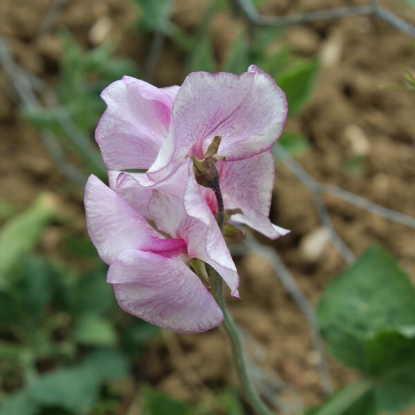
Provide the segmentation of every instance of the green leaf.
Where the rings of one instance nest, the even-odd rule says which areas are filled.
[[[331,353],[346,365],[356,368],[369,375],[378,375],[402,362],[402,351],[412,351],[407,358],[415,354],[414,332],[415,320],[415,290],[411,283],[394,258],[381,247],[376,245],[370,248],[358,258],[353,266],[345,271],[329,284],[318,305],[317,312],[319,323],[330,349]]]
[[[298,114],[309,97],[316,80],[319,67],[319,62],[315,59],[309,59],[311,60],[301,61],[298,62],[276,77],[276,82],[285,93],[287,97],[289,111],[289,115],[292,116]]]
[[[94,346],[114,346],[117,342],[117,334],[112,324],[103,318],[93,314],[85,315],[78,321],[74,334],[74,338],[79,344]]]
[[[198,44],[194,49],[189,62],[188,72],[205,71],[210,72],[214,72],[216,68],[216,64],[213,49],[210,40],[207,36],[203,36]]]
[[[77,284],[75,291],[74,297],[76,305],[73,311],[76,315],[89,314],[100,314],[110,309],[111,306],[115,304],[114,296],[112,286],[106,282],[106,276],[107,268],[105,266],[84,275]]]
[[[250,63],[249,54],[249,49],[247,41],[245,36],[242,32],[235,40],[222,66],[222,71],[238,74],[240,74],[246,71]]]
[[[306,411],[306,415],[378,415],[378,410],[375,398],[373,392],[373,386],[371,382],[365,380],[361,380],[347,386],[328,398],[323,404],[316,408]]]
[[[100,386],[104,383],[127,375],[127,366],[123,357],[117,351],[103,350],[89,354],[80,365],[70,368],[59,369],[49,374],[39,378],[36,382],[28,386],[5,400],[0,410],[0,415],[30,415],[35,414],[44,407],[58,407],[77,414],[82,414],[91,410],[99,397]]]
[[[331,353],[345,364],[358,369],[373,379],[375,401],[379,409],[394,412],[402,409],[415,402],[415,289],[395,259],[380,246],[374,245],[358,258],[353,266],[341,274],[327,288],[317,308],[317,316]]]
[[[379,406],[383,411],[394,412],[398,412],[415,403],[415,363],[413,361],[397,370],[391,370],[390,373],[380,379],[377,383],[376,392],[376,396]]]
[[[139,319],[131,318],[128,325],[122,332],[123,336],[121,341],[122,341],[123,350],[127,353],[131,355],[136,355],[142,353],[146,345],[152,340],[160,334],[160,327],[151,324]]]
[[[145,415],[190,415],[190,409],[183,403],[172,398],[167,395],[152,388],[148,387],[143,387],[141,391],[145,401]]]
[[[132,0],[138,6],[141,11],[141,18],[138,27],[142,29],[152,31],[156,31],[165,18],[169,10],[171,0],[160,0],[156,1],[140,0]]]
[[[49,265],[42,257],[37,256],[26,259],[23,264],[22,271],[19,278],[16,283],[16,296],[18,296],[19,307],[26,317],[36,322],[42,315],[47,305],[50,301],[52,297],[54,280],[59,277],[54,268]]]
[[[45,227],[58,214],[58,205],[52,194],[44,192],[39,196],[30,207],[21,213],[9,219],[3,227],[0,234],[0,280],[3,279],[3,284],[11,271],[19,265],[24,257],[35,247],[39,240]]]
[[[301,154],[309,150],[311,146],[309,140],[305,137],[299,134],[293,133],[288,131],[284,131],[282,135],[278,141],[284,148],[288,152],[293,156]]]
[[[0,322],[3,324],[10,324],[18,322],[20,316],[20,312],[16,298],[13,297],[11,293],[7,292],[0,291]]]

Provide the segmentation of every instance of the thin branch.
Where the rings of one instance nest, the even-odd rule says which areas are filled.
[[[259,14],[251,0],[234,0],[238,2],[240,8],[243,12],[249,22],[254,25],[279,27],[309,23],[327,20],[342,18],[352,16],[367,16],[371,15],[379,18],[385,21],[393,27],[415,38],[415,26],[410,24],[385,8],[379,6],[376,0],[371,0],[371,5],[363,6],[336,8],[306,13],[275,17]]]
[[[0,37],[0,65],[6,74],[10,79],[17,95],[18,100],[27,111],[42,107],[34,91],[35,87],[33,86],[29,76],[23,70],[13,59],[9,51],[9,49],[4,39]],[[53,135],[46,133],[40,134],[40,136],[50,157],[56,164],[67,178],[76,183],[84,185],[86,179],[85,175],[78,169],[66,161],[61,147]]]
[[[297,177],[300,181],[314,193],[326,194],[335,196],[343,200],[348,203],[391,221],[401,224],[415,230],[415,219],[407,215],[382,206],[356,195],[337,186],[319,183],[307,173],[303,167],[293,159],[283,147],[278,142],[273,148],[275,154]]]
[[[276,143],[273,148],[274,152],[283,163],[286,164],[302,183],[312,191],[317,212],[320,221],[329,233],[331,241],[338,251],[346,263],[351,264],[354,260],[354,256],[351,250],[347,246],[340,236],[337,233],[333,225],[325,204],[322,198],[322,189],[319,183],[314,180],[296,161],[292,159],[288,152],[278,143]]]
[[[252,235],[248,235],[243,244],[249,251],[254,252],[268,261],[279,278],[284,287],[293,299],[303,313],[309,324],[313,346],[319,355],[319,369],[323,393],[329,395],[333,389],[325,353],[324,346],[318,326],[313,308],[288,269],[285,265],[280,257],[274,249],[260,244]],[[232,253],[236,253],[233,249]]]
[[[53,29],[60,15],[63,11],[66,5],[66,0],[54,0],[45,17],[40,27],[36,36],[36,39],[39,39],[44,36],[50,33]]]
[[[150,48],[146,61],[144,65],[143,73],[146,80],[151,83],[153,78],[154,73],[158,62],[162,53],[166,37],[166,33],[168,32],[168,27],[170,23],[171,14],[174,4],[174,0],[170,0],[164,18],[162,19],[158,28],[154,35]]]

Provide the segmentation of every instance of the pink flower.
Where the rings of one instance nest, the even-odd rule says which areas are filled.
[[[282,132],[287,112],[285,96],[270,76],[253,65],[241,76],[225,73],[212,74],[200,72],[190,74],[181,87],[157,88],[142,81],[127,77],[115,82],[103,91],[102,96],[108,106],[100,121],[96,131],[96,138],[102,152],[105,163],[109,170],[148,169],[147,175],[133,175],[136,181],[149,190],[145,192],[129,179],[110,186],[126,200],[135,206],[144,217],[149,218],[147,208],[154,183],[167,178],[191,155],[201,158],[215,135],[223,137],[218,154],[226,157],[226,162],[216,163],[220,173],[220,185],[226,209],[240,209],[244,213],[231,216],[233,222],[246,224],[274,240],[288,231],[271,224],[268,217],[274,178],[274,161],[269,149]]]
[[[101,150],[105,165],[110,170],[147,169],[153,164],[168,133],[170,126],[172,106],[179,88],[175,86],[160,89],[140,80],[126,76],[121,80],[114,82],[102,92],[101,96],[107,104],[107,108],[100,120],[96,130],[96,140]]]
[[[287,105],[285,95],[270,76],[252,64],[246,73],[238,75],[223,72],[214,74],[197,72],[188,75],[177,93],[172,109],[170,130],[167,137],[164,141],[156,159],[147,173],[149,178],[154,181],[160,180],[171,174],[186,157],[191,156],[203,159],[206,151],[215,136],[220,136],[222,140],[217,155],[224,156],[229,161],[246,159],[270,149],[282,132],[287,114]]]
[[[216,302],[198,277],[189,267],[190,258],[198,258],[208,263],[217,270],[231,288],[233,295],[238,296],[237,290],[239,279],[233,262],[217,226],[213,227],[214,219],[210,211],[206,212],[207,206],[200,198],[200,188],[193,180],[185,187],[183,196],[175,190],[172,195],[156,188],[151,190],[152,194],[147,210],[157,219],[156,224],[158,230],[170,236],[166,237],[152,228],[136,210],[94,176],[90,176],[86,187],[85,200],[87,223],[89,234],[101,257],[109,266],[107,281],[112,284],[119,305],[127,312],[151,323],[180,333],[195,333],[205,331],[217,326],[222,322],[223,316]],[[177,174],[187,174],[185,165]],[[189,206],[190,215],[186,214],[185,205]],[[130,176],[126,176],[124,180],[135,180]],[[172,186],[165,183],[166,187],[172,190]]]

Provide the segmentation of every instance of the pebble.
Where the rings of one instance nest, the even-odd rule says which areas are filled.
[[[321,227],[317,227],[307,234],[302,238],[300,243],[299,250],[301,257],[305,260],[311,262],[316,262],[320,260],[324,254],[330,242],[330,237],[329,233],[325,228]]]

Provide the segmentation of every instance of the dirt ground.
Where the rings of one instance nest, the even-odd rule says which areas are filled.
[[[287,29],[286,37],[298,56],[321,56],[322,66],[318,81],[308,104],[298,119],[289,120],[287,127],[309,137],[312,149],[296,159],[318,181],[337,185],[386,207],[415,216],[415,116],[415,93],[383,87],[400,82],[404,67],[415,68],[414,40],[379,20],[367,17],[351,17]],[[242,282],[240,290],[242,300],[231,300],[231,310],[236,320],[255,340],[247,340],[248,345],[255,341],[263,348],[262,365],[277,372],[282,380],[292,384],[307,404],[316,404],[322,399],[316,355],[312,348],[307,322],[268,264],[253,254],[237,259]],[[0,69],[0,198],[21,208],[31,202],[41,189],[50,189],[69,205],[79,218],[75,225],[80,232],[84,232],[81,192],[66,189],[64,178],[48,156],[37,133],[20,120],[16,104],[10,97],[10,82]],[[319,256],[310,254],[306,241],[314,236],[320,225],[311,194],[285,166],[278,164],[271,217],[274,223],[291,230],[290,234],[268,245],[275,247],[312,303],[316,304],[323,288],[346,264],[331,244],[323,244]],[[226,342],[219,329],[199,335],[165,335],[136,369],[137,378],[147,378],[163,390],[179,398],[194,402],[207,391],[207,385],[236,383]],[[58,71],[62,50],[54,30],[39,38],[38,33],[53,0],[1,0],[0,5],[0,33],[8,41],[17,62],[25,69],[53,83]],[[376,216],[332,197],[325,197],[336,230],[354,254],[358,255],[372,243],[378,241],[394,254],[415,281],[414,231]],[[118,52],[129,56],[140,64],[144,62],[150,41],[128,30],[137,13],[126,0],[74,0],[65,4],[55,25],[67,28],[82,44],[92,46],[91,29],[104,16],[111,22],[110,38],[119,45]],[[167,44],[156,70],[153,82],[160,86],[181,83],[183,74],[183,56],[173,45]],[[365,3],[356,1],[321,1],[301,0],[294,2],[273,0],[263,6],[264,13],[275,14]],[[241,23],[224,14],[213,18],[210,30],[219,57],[224,56],[227,47]],[[197,26],[208,1],[177,0],[172,19],[190,31]],[[354,378],[354,373],[330,361],[331,374],[336,387]],[[52,249],[60,243],[64,235],[62,230],[52,229],[44,235],[43,248]],[[392,0],[383,4],[414,21],[406,8]],[[350,168],[356,160],[360,160],[354,171]],[[404,412],[415,415],[415,409]]]

